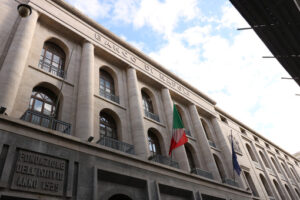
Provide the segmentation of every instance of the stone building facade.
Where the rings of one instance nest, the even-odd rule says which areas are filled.
[[[293,200],[300,199],[300,161],[253,130],[216,106],[216,102],[110,32],[75,9],[64,1],[58,0],[31,0],[27,3],[32,7],[32,14],[26,18],[20,18],[16,10],[20,2],[13,0],[2,0],[0,4],[0,108],[0,155],[0,200],[23,199],[67,199],[90,200],[145,199],[152,200],[211,200],[284,199]],[[190,141],[186,145],[176,149],[171,158],[167,155],[171,138],[173,103],[177,106]],[[241,177],[233,173],[231,154],[231,140],[233,140],[238,159],[242,169]]]

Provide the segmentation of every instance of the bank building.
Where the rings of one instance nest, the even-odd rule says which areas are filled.
[[[270,200],[300,200],[300,173],[299,160],[217,106],[215,101],[163,67],[159,64],[80,12],[63,0],[30,0],[24,4],[15,0],[1,0],[0,5],[0,187],[0,200],[54,200],[58,199],[83,200]],[[171,158],[168,154],[172,134],[173,102],[176,107],[183,122],[189,142],[175,149]],[[233,170],[231,140],[242,171],[239,177]]]

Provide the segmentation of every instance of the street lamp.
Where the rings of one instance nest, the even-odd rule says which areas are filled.
[[[17,8],[19,15],[20,16],[23,18],[25,18],[29,16],[30,14],[31,16],[32,11],[31,7],[29,5],[25,4],[19,4]]]

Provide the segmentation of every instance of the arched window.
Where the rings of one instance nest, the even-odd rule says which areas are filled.
[[[285,184],[285,187],[287,191],[290,198],[290,199],[294,200],[294,196],[293,196],[289,187],[287,187],[289,186]]]
[[[29,108],[25,115],[24,120],[32,123],[35,124],[48,128],[56,129],[52,123],[52,118],[56,118],[56,96],[50,91],[45,88],[41,87],[35,87],[32,92],[32,93],[30,101]]]
[[[122,194],[115,194],[117,195],[113,195],[113,196],[108,199],[110,200],[133,200],[131,198],[126,195]]]
[[[217,166],[218,171],[221,178],[222,182],[225,182],[226,178],[226,176],[224,168],[222,163],[220,159],[214,154],[213,155],[214,159]]]
[[[191,170],[195,168],[196,168],[194,160],[192,153],[187,145],[185,145],[185,149],[187,156],[189,165]]]
[[[257,162],[256,158],[250,146],[248,145],[250,144],[246,144],[246,147],[249,154],[252,160],[253,161]]]
[[[32,93],[29,106],[29,110],[31,110],[35,112],[38,112],[43,115],[50,116],[55,116],[55,111],[56,111],[55,107],[56,101],[56,95],[50,91],[45,88],[41,87],[35,87],[32,92]]]
[[[213,141],[210,130],[206,122],[202,119],[201,118],[201,122],[204,129],[205,134],[208,140]]]
[[[297,195],[299,198],[300,200],[300,195],[299,191],[295,188],[295,193],[296,191]]]
[[[104,97],[117,103],[119,103],[119,96],[116,96],[115,93],[115,85],[113,77],[106,71],[102,69],[100,69],[100,95]]]
[[[115,121],[110,115],[105,112],[101,112],[100,115],[100,138],[105,137],[115,139],[117,140],[117,127]]]
[[[285,172],[288,177],[291,178],[289,173],[288,173],[287,169],[283,163],[281,163],[281,165]]]
[[[253,181],[251,177],[250,173],[249,173],[245,171],[244,170],[244,174],[246,178],[248,184],[251,190],[253,195],[257,197],[259,196],[257,190]]]
[[[298,182],[299,182],[299,178],[293,168],[291,167],[290,169],[293,175]]]
[[[281,199],[285,199],[285,196],[279,186],[276,180],[273,180],[273,182],[277,191],[279,194],[281,198]]]
[[[278,173],[282,173],[281,172],[276,162],[272,156],[271,159],[271,160],[276,169]]]
[[[268,196],[273,196],[270,188],[268,183],[267,182],[265,178],[261,173],[260,176],[259,174],[262,183],[266,192],[267,192]]]
[[[268,163],[264,154],[260,151],[259,152],[260,156],[263,161],[264,165],[268,168],[270,168],[269,164]]]
[[[156,135],[150,130],[148,132],[148,143],[150,152],[152,155],[153,156],[157,155],[161,155],[161,151],[159,141]]]
[[[152,101],[148,94],[146,92],[142,91],[142,97],[144,110],[147,112],[154,113]]]
[[[46,71],[47,71],[55,75],[62,77],[64,77],[64,68],[66,56],[64,52],[60,47],[55,44],[51,42],[45,42],[42,50],[41,57],[40,55],[39,67]]]

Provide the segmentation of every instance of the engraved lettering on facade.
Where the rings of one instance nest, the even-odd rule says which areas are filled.
[[[119,47],[118,47],[115,45],[113,45],[113,49],[116,53],[120,54]]]
[[[101,45],[109,49],[112,49],[116,54],[120,55],[128,61],[130,61],[136,64],[137,58],[134,56],[130,54],[125,50],[121,48],[118,47],[115,43],[103,38],[100,37],[103,37],[99,34],[95,33],[95,38],[99,41],[104,41],[104,46],[103,43]],[[190,96],[190,93],[188,89],[184,87],[180,84],[175,81],[171,78],[168,77],[168,76],[157,70],[158,74],[160,80],[171,87],[175,90],[186,96]],[[143,63],[144,65],[144,69],[148,72],[157,77],[156,73],[154,73],[155,68],[152,67],[152,66],[145,63]]]
[[[104,44],[111,49],[112,47],[111,43],[107,40],[106,40]]]
[[[136,58],[132,56],[130,57],[131,61],[135,63],[136,62]]]
[[[101,41],[101,38],[100,34],[96,33],[95,34],[95,39]]]
[[[128,53],[126,51],[122,51],[123,56],[126,58],[127,58]]]
[[[145,66],[145,70],[151,73],[152,74],[153,74],[153,70],[152,67],[151,67],[147,64],[143,65]]]
[[[65,177],[66,161],[64,160],[28,151],[20,150],[18,156],[13,177],[11,188],[14,189],[35,192],[44,194],[63,195],[65,182]]]

